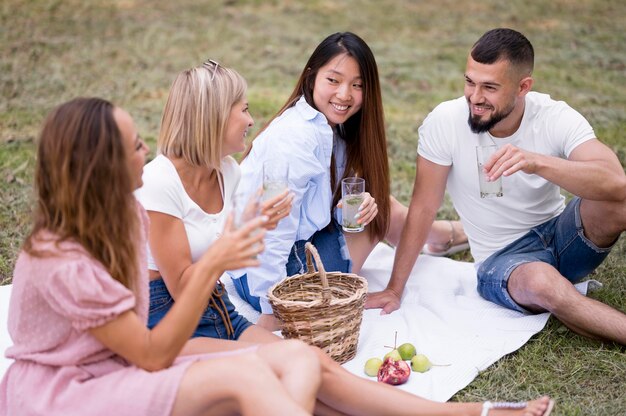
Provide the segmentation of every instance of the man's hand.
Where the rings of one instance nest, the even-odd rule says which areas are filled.
[[[388,314],[400,308],[401,300],[401,296],[397,293],[391,289],[388,288],[380,292],[376,292],[368,293],[365,305],[365,309],[369,309],[382,308],[381,315]]]
[[[499,149],[491,158],[490,163],[485,164],[485,169],[491,181],[496,180],[501,176],[509,176],[516,172],[521,171],[527,174],[532,174],[536,173],[537,165],[537,160],[541,155],[524,150],[510,144],[506,144]]]

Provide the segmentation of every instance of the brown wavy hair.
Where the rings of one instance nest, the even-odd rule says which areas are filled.
[[[108,101],[97,98],[76,98],[55,108],[45,120],[38,142],[37,159],[35,170],[35,187],[36,203],[33,228],[24,245],[24,251],[39,258],[51,254],[37,249],[34,241],[43,238],[41,231],[52,232],[57,248],[62,241],[76,242],[105,267],[112,277],[130,289],[134,289],[134,281],[139,272],[137,238],[139,230],[136,201],[133,195],[133,184],[126,160],[127,156],[121,134],[113,115],[114,106]]]
[[[303,70],[293,91],[287,101],[274,117],[272,117],[259,134],[277,117],[289,108],[294,106],[303,95],[309,105],[315,108],[313,93],[318,70],[339,54],[347,54],[356,60],[360,69],[363,86],[363,102],[360,110],[339,127],[339,131],[346,144],[346,166],[343,177],[352,176],[363,177],[366,181],[366,189],[377,201],[379,213],[367,228],[371,236],[383,241],[389,228],[390,204],[390,177],[383,107],[377,66],[373,53],[363,39],[351,32],[339,32],[329,36],[320,43],[310,57]],[[333,208],[341,198],[341,189],[335,185],[343,178],[335,178],[334,162],[331,168],[331,188],[334,192],[333,199]],[[251,146],[245,152],[244,157],[250,152]]]

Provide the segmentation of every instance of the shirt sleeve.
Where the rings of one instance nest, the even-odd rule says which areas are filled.
[[[547,125],[547,128],[550,132],[548,140],[550,140],[553,147],[561,157],[568,158],[573,150],[581,144],[596,137],[593,129],[589,122],[578,112],[564,102],[560,101],[554,106],[550,112],[546,114],[544,121]]]
[[[445,166],[452,166],[452,154],[451,149],[454,144],[450,139],[454,137],[454,132],[451,131],[450,120],[445,115],[451,103],[447,101],[437,106],[426,118],[418,130],[419,134],[418,147],[418,155],[434,163]]]
[[[135,192],[135,196],[146,210],[168,214],[176,218],[182,218],[185,209],[183,201],[181,197],[184,190],[181,185],[176,179],[177,174],[175,168],[166,164],[170,162],[163,156],[158,156],[144,168],[143,181],[143,186]]]
[[[280,158],[289,162],[289,189],[294,195],[292,208],[289,216],[281,220],[276,229],[267,232],[264,239],[265,249],[259,256],[260,267],[245,269],[251,294],[260,298],[262,312],[268,314],[273,313],[267,297],[267,290],[286,276],[286,265],[293,245],[298,238],[298,231],[302,221],[316,222],[321,219],[311,219],[311,215],[321,215],[322,211],[326,215],[325,224],[330,221],[329,202],[319,197],[318,183],[328,182],[327,169],[321,162],[317,152],[321,151],[315,140],[315,133],[294,129],[284,130],[274,128],[265,131],[265,142],[252,150],[251,154],[241,163],[242,177],[240,191],[246,193],[254,192],[262,183],[262,169],[263,161],[272,158]],[[318,214],[307,208],[311,203],[325,208]],[[289,144],[277,145],[284,137],[289,137]]]
[[[106,324],[122,313],[135,307],[135,297],[132,291],[113,279],[101,265],[81,254],[76,253],[77,258],[64,262],[61,266],[51,270],[45,285],[41,286],[43,294],[55,312],[68,319],[77,330],[84,330]]]

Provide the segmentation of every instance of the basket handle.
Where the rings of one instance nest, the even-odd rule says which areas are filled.
[[[332,296],[330,290],[328,283],[327,275],[320,257],[318,251],[312,243],[308,242],[305,245],[307,265],[307,269],[308,273],[314,273],[315,271],[312,260],[311,255],[315,260],[315,264],[322,281],[322,298],[326,303],[330,302]]]

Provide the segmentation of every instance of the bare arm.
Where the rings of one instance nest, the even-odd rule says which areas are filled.
[[[401,296],[411,271],[420,252],[427,238],[438,210],[442,202],[445,191],[446,182],[450,167],[438,165],[418,156],[417,163],[417,169],[413,192],[405,226],[402,232],[396,251],[391,277],[386,289],[381,292],[369,293],[365,308],[382,308],[382,313],[389,313],[399,308]]]
[[[497,179],[500,175],[509,176],[519,171],[529,174],[536,174],[557,185],[571,193],[586,199],[607,201],[616,200],[623,200],[626,196],[626,175],[615,154],[605,145],[596,139],[585,142],[576,147],[571,153],[568,159],[559,158],[526,151],[509,144],[502,147],[493,157],[491,163],[486,165],[491,179]]]
[[[187,235],[182,220],[173,216],[159,212],[153,211],[147,211],[150,219],[149,241],[151,253],[158,267],[160,274],[173,298],[177,300],[196,266],[192,261]]]
[[[90,333],[111,350],[141,368],[151,371],[159,370],[170,366],[194,331],[216,282],[226,268],[252,267],[258,265],[258,261],[252,257],[262,250],[263,231],[250,237],[250,231],[262,225],[264,218],[257,218],[237,231],[227,231],[231,221],[227,221],[224,235],[209,248],[190,273],[184,288],[179,290],[179,300],[153,330],[149,330],[134,311],[127,311],[104,325],[90,329]]]

